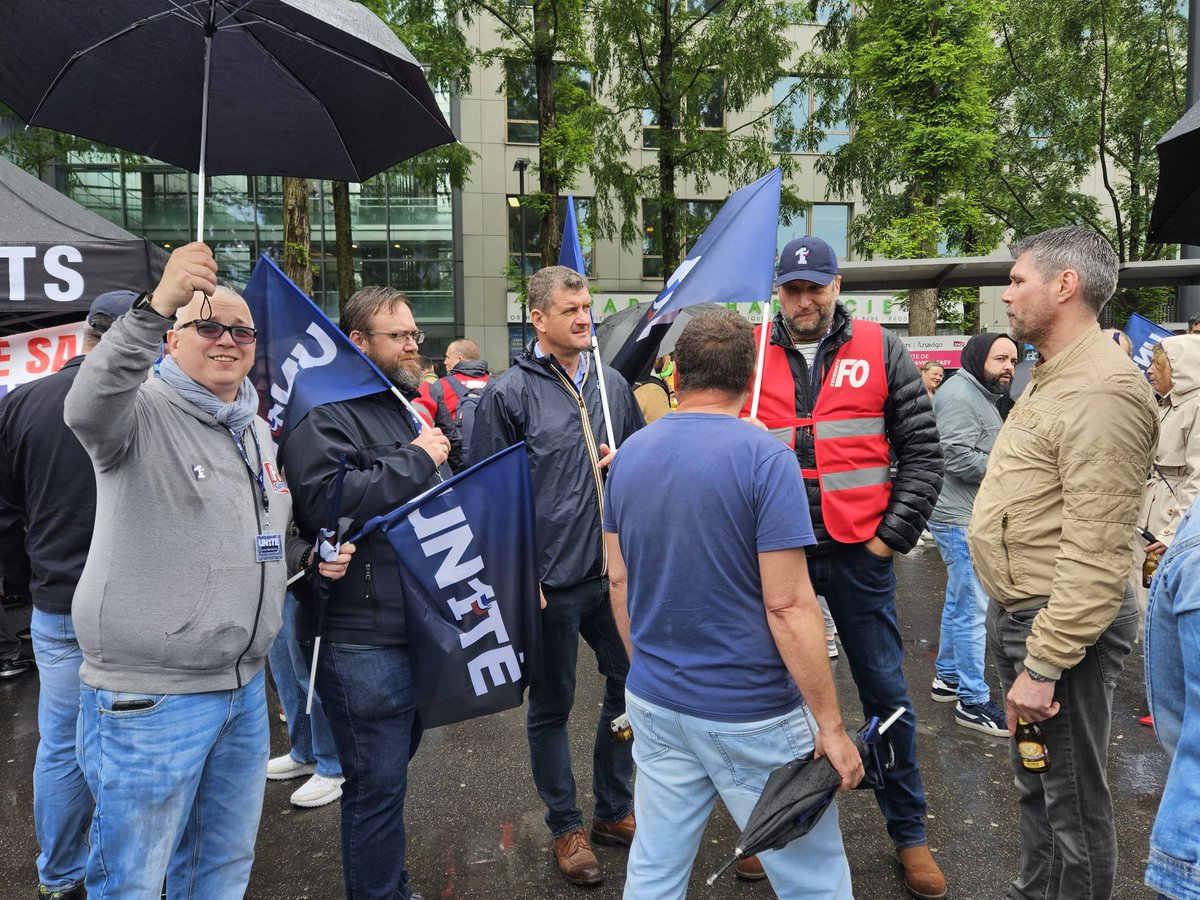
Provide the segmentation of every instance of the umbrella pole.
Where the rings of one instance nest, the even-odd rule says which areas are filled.
[[[771,307],[771,299],[768,297],[761,329],[751,406],[749,416],[756,419],[760,397],[764,364],[769,334],[772,326]]]
[[[608,445],[611,450],[615,451],[617,447],[612,429],[610,409],[600,353],[594,320],[589,309],[589,316],[591,320],[591,346],[597,374],[597,378]]]
[[[216,7],[215,2],[210,4],[209,19],[205,27],[204,75],[202,97],[200,147],[198,177],[198,195],[196,241],[203,241],[206,195],[206,159],[209,101],[209,91],[211,64],[212,37],[215,32],[215,24],[214,20]]]
[[[706,884],[710,886],[714,884],[717,879],[732,865],[739,860],[743,858],[744,854],[740,848],[735,848],[735,854],[724,862],[719,869],[707,878]]]
[[[313,644],[313,655],[308,686],[306,704],[306,715],[312,715],[312,704],[317,667],[321,638],[319,634],[315,636]]]

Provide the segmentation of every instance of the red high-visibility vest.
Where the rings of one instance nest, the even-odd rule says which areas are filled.
[[[801,469],[805,479],[819,482],[822,518],[829,535],[840,543],[860,543],[874,537],[891,496],[890,447],[886,434],[883,407],[888,394],[882,328],[878,323],[854,321],[852,337],[837,349],[810,417],[796,416],[795,384],[785,348],[768,343],[757,417],[778,437],[794,448],[796,427],[813,427],[816,470]],[[749,401],[742,414],[749,414]]]

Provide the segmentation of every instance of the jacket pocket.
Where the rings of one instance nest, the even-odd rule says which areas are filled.
[[[205,671],[221,669],[233,665],[243,651],[247,649],[258,608],[260,578],[259,565],[210,567],[204,589],[186,617],[178,617],[167,625],[162,646],[162,662],[174,669]]]

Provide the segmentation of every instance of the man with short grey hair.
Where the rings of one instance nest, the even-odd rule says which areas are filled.
[[[1200,334],[1200,313],[1196,313],[1191,316],[1188,321],[1188,325],[1187,334]]]
[[[1014,734],[1019,719],[1040,724],[1051,763],[1045,772],[1025,770],[1014,740],[1009,749],[1020,801],[1021,871],[1008,889],[1007,898],[1071,897],[1098,900],[1112,896],[1117,846],[1106,768],[1114,686],[1138,630],[1137,598],[1123,592],[1131,564],[1129,547],[1158,433],[1154,395],[1142,374],[1121,348],[1097,328],[1097,317],[1116,287],[1118,261],[1104,237],[1082,228],[1067,226],[1013,244],[1009,287],[1003,295],[1012,339],[1033,344],[1042,359],[996,440],[973,510],[968,539],[977,574],[992,600],[988,612],[988,637],[1006,695],[1008,732]]]
[[[609,733],[609,723],[625,712],[624,686],[629,663],[616,628],[608,594],[607,563],[601,530],[603,479],[615,451],[608,447],[597,379],[605,378],[614,440],[621,443],[643,423],[629,386],[614,369],[597,372],[588,351],[591,342],[590,297],[586,279],[567,267],[555,266],[540,270],[528,280],[529,316],[537,335],[509,370],[489,383],[480,399],[470,443],[473,463],[522,440],[527,444],[536,499],[539,578],[545,599],[542,615],[543,654],[533,671],[527,723],[533,778],[544,803],[558,867],[569,883],[584,885],[598,884],[604,877],[584,830],[572,771],[567,722],[574,703],[576,667],[580,635],[591,645],[606,685],[593,751],[593,791],[596,800],[591,836],[596,843],[629,846],[633,838],[632,759],[629,744],[616,742]]]

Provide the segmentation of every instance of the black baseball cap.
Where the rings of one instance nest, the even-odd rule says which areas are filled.
[[[788,242],[779,257],[775,287],[794,280],[805,280],[822,286],[830,284],[838,274],[838,265],[837,256],[832,247],[824,240],[815,236],[807,235]]]

